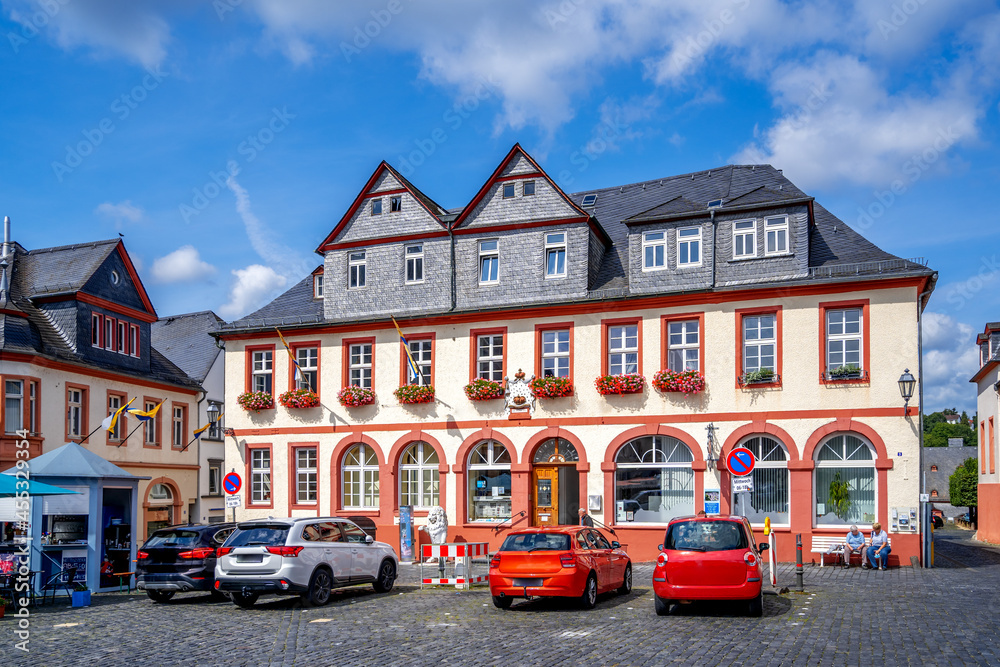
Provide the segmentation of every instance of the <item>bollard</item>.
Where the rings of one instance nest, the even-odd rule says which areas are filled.
[[[803,577],[802,542],[801,534],[796,534],[796,576],[798,591],[803,592],[804,590]]]

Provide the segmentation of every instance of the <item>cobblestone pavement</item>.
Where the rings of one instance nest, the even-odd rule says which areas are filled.
[[[407,567],[393,592],[379,596],[369,586],[340,590],[328,607],[304,610],[296,598],[265,598],[249,611],[196,594],[179,595],[169,604],[154,604],[143,594],[101,594],[90,608],[72,609],[62,602],[32,611],[30,655],[15,651],[11,616],[0,621],[0,665],[62,666],[165,665],[628,665],[963,665],[1000,663],[997,618],[1000,614],[1000,550],[973,543],[970,532],[949,528],[936,534],[937,568],[930,570],[907,567],[881,572],[805,566],[805,592],[764,596],[764,618],[750,619],[729,604],[684,605],[667,618],[654,615],[650,564],[636,564],[634,592],[627,596],[603,595],[596,609],[585,612],[569,602],[539,600],[517,603],[508,611],[495,610],[484,588],[462,593],[449,588],[419,589],[416,568]],[[779,566],[779,584],[794,587],[794,566]]]

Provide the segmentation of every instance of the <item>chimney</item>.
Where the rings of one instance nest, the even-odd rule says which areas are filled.
[[[9,252],[10,240],[10,220],[9,216],[4,216],[4,237],[2,249],[2,258],[5,259],[7,258]]]

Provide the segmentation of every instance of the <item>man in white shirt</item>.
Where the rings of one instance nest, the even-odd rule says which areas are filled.
[[[845,569],[849,568],[851,555],[857,553],[861,558],[861,563],[864,567],[865,559],[864,553],[865,539],[863,534],[856,525],[852,525],[849,532],[846,536],[844,546],[843,544],[844,566]]]

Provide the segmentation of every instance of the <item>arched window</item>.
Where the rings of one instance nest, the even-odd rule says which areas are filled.
[[[373,448],[365,444],[359,443],[351,447],[345,454],[342,475],[342,485],[343,493],[342,498],[343,508],[362,509],[379,508],[379,470],[377,454]]]
[[[536,449],[533,458],[533,463],[551,463],[574,462],[579,461],[579,456],[574,446],[567,440],[560,438],[553,438],[545,441]]]
[[[615,479],[616,523],[665,523],[675,517],[694,514],[694,475],[692,468],[693,457],[689,448],[677,438],[657,436],[647,436],[627,442],[617,453]]]
[[[437,453],[431,445],[420,440],[411,444],[403,453],[400,459],[400,505],[411,505],[416,509],[427,509],[439,505],[439,472],[438,467],[439,461]]]
[[[473,448],[468,459],[468,488],[469,496],[468,515],[470,521],[501,521],[511,518],[511,460],[509,452],[503,445],[491,439],[480,443]]]
[[[167,503],[171,502],[173,498],[171,490],[166,484],[158,483],[151,487],[149,494],[150,501],[160,503]]]
[[[932,472],[937,472],[938,470],[938,466],[936,465],[931,465],[930,470]]]
[[[930,494],[931,497],[938,497],[938,491],[935,489],[933,489]]]
[[[772,524],[789,525],[789,474],[787,466],[788,453],[783,443],[769,436],[753,436],[742,442],[739,446],[749,449],[753,454],[756,462],[753,471],[750,475],[753,481],[753,491],[737,493],[733,493],[733,505],[735,513],[745,516],[754,524],[763,524],[766,517],[770,517]]]
[[[853,434],[843,434],[830,437],[818,449],[816,454],[815,485],[815,521],[817,525],[830,525],[873,524],[875,519],[876,479],[874,463],[874,449],[868,442]]]

